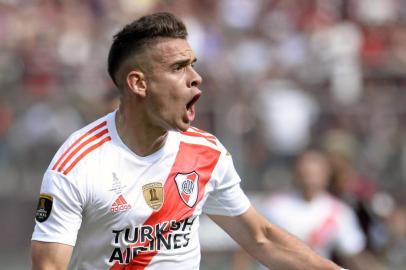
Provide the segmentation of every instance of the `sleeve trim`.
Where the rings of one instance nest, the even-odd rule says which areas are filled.
[[[72,246],[75,246],[76,242],[76,238],[74,241],[72,238],[66,237],[60,236],[62,235],[56,236],[52,236],[48,234],[44,233],[35,233],[32,237],[31,241],[37,241],[51,243],[57,243],[64,244]]]

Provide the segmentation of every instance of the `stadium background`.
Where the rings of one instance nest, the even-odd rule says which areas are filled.
[[[307,146],[318,146],[345,157],[351,163],[351,172],[358,177],[357,192],[351,193],[366,200],[368,209],[379,220],[372,251],[390,269],[406,269],[406,191],[406,0],[398,0],[171,0],[162,1],[146,0],[0,0],[0,226],[1,230],[0,263],[2,269],[26,269],[29,265],[29,247],[35,209],[42,175],[54,152],[70,133],[115,107],[117,94],[106,73],[106,57],[112,36],[122,25],[144,14],[161,10],[172,11],[184,19],[189,29],[190,41],[198,57],[197,69],[205,80],[202,87],[204,94],[198,105],[198,118],[195,125],[211,132],[220,138],[234,156],[235,164],[243,179],[243,186],[255,200],[273,191],[284,189],[290,185],[292,157]],[[217,249],[209,241],[203,256],[202,269],[232,269],[230,265],[238,260],[238,252]]]

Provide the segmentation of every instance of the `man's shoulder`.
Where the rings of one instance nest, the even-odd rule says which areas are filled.
[[[336,214],[337,215],[345,216],[354,215],[355,211],[344,201],[329,193],[325,193],[319,201],[318,203],[321,205],[329,206]]]
[[[89,135],[99,134],[98,133],[103,130],[108,130],[108,115],[104,115],[104,116],[86,125],[72,133],[63,144],[62,146],[66,144],[71,144],[75,142],[79,139],[84,138]]]
[[[275,192],[265,197],[263,201],[263,205],[274,208],[274,207],[278,208],[281,206],[287,206],[293,204],[298,204],[300,200],[299,200],[297,195],[295,192],[289,191],[278,191],[280,192]]]
[[[111,115],[105,115],[71,134],[62,145],[57,152],[52,160],[48,169],[64,174],[68,174],[77,164],[89,154],[111,140],[111,134],[108,127],[108,120]]]

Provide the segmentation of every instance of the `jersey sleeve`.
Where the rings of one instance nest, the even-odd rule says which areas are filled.
[[[338,230],[337,235],[336,250],[342,255],[349,256],[354,255],[362,251],[365,247],[365,237],[359,225],[356,217],[354,212],[349,208],[345,206],[342,217],[340,217]]]
[[[83,197],[76,185],[65,176],[56,172],[48,170],[45,174],[43,180],[40,193],[40,197],[37,208],[35,221],[36,223],[32,237],[32,240],[47,242],[52,242],[65,244],[74,246],[76,242],[77,234],[81,224],[83,204]]]
[[[214,190],[210,193],[206,202],[203,208],[203,212],[214,215],[235,216],[242,214],[249,208],[250,204],[249,200],[241,188],[240,185],[241,180],[234,167],[231,155],[227,151],[227,154],[222,154],[218,166],[223,169],[219,174],[218,179],[216,179]]]

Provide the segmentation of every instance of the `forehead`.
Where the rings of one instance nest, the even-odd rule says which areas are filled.
[[[176,61],[189,59],[191,62],[195,57],[193,51],[187,41],[183,39],[171,39],[161,39],[151,48],[150,55],[153,61],[157,64],[171,64]]]
[[[326,157],[320,153],[314,151],[310,151],[301,155],[298,160],[298,163],[318,163],[322,164],[327,162],[326,159]]]

